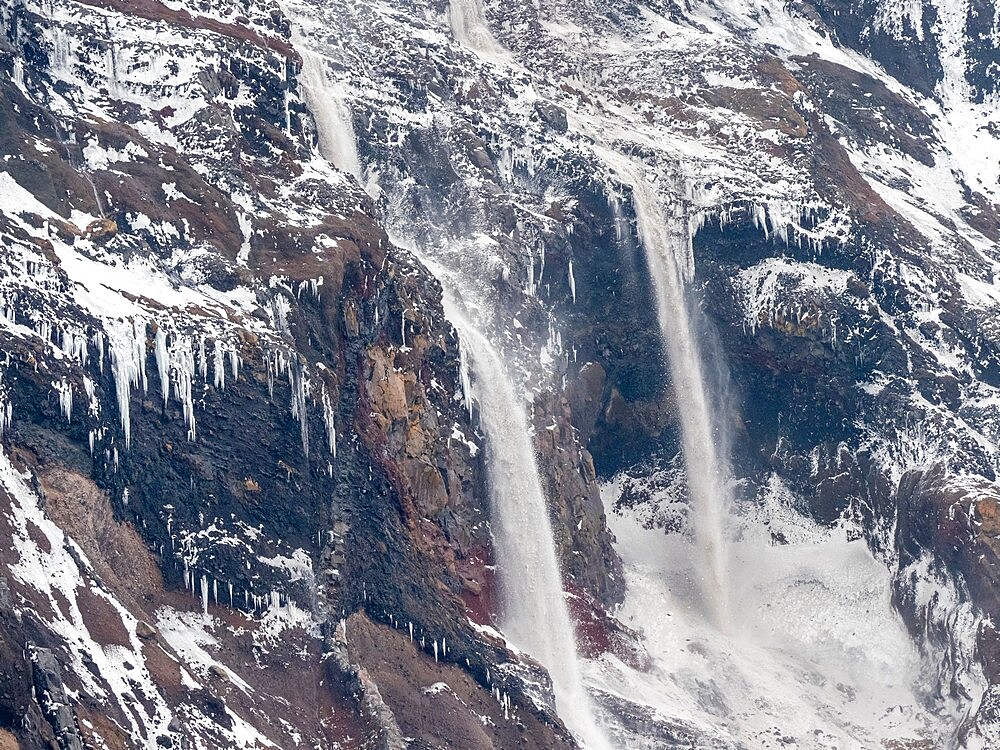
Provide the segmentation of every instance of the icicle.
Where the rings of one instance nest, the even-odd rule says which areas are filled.
[[[273,326],[280,333],[289,333],[288,318],[288,314],[291,310],[290,303],[282,293],[278,293],[271,299],[270,309]]]
[[[289,363],[289,375],[292,394],[291,408],[293,416],[299,421],[301,439],[304,455],[308,458],[309,452],[309,442],[308,415],[306,407],[306,401],[307,379],[302,366],[297,361],[294,366]]]
[[[206,344],[205,336],[199,336],[198,341],[198,351],[197,349],[198,358],[199,372],[202,380],[207,382],[208,378],[208,366]]]
[[[336,439],[337,437],[335,419],[336,415],[329,395],[324,384],[322,391],[322,399],[323,415],[328,441],[329,452],[336,458]]]
[[[571,292],[572,300],[575,305],[576,302],[576,284],[573,269],[573,262],[570,258],[568,265],[568,278]]]
[[[190,338],[185,337],[175,342],[171,355],[173,370],[176,375],[176,384],[177,396],[182,403],[184,418],[188,428],[188,440],[193,442],[196,438],[196,420],[194,412],[193,385],[196,368],[195,357]]]
[[[16,315],[15,308],[5,296],[0,299],[0,316],[6,321],[13,324],[16,323]]]
[[[88,376],[84,374],[83,379],[84,390],[88,400],[88,411],[91,416],[96,417],[99,415],[100,407],[100,403],[96,396],[96,391],[94,381]]]
[[[60,410],[67,422],[71,421],[73,401],[73,391],[72,384],[68,382],[66,378],[62,377],[59,382],[52,382],[52,387],[57,391],[60,405]]]
[[[74,331],[64,328],[61,332],[61,349],[66,356],[76,361],[82,365],[86,365],[88,357],[87,342],[86,337]]]
[[[98,352],[98,365],[99,371],[102,375],[104,371],[105,347],[105,337],[103,331],[98,330],[93,333],[92,340]]]
[[[12,420],[12,405],[7,390],[3,385],[4,370],[0,370],[0,438],[9,430]]]
[[[155,357],[161,385],[163,400],[163,406],[165,410],[168,404],[170,387],[169,378],[170,363],[167,348],[167,336],[163,326],[158,326],[155,336]]]
[[[161,379],[164,399],[164,409],[168,404],[172,384],[175,397],[182,403],[184,420],[188,430],[188,440],[194,441],[196,437],[196,421],[194,411],[193,386],[196,370],[195,354],[191,337],[187,336],[176,336],[172,345],[168,345],[167,337],[162,327],[157,331],[155,347],[156,359]]]
[[[134,321],[129,322],[109,324],[109,334],[112,365],[122,428],[124,433],[126,449],[130,444],[130,400],[131,388],[141,386],[144,393],[147,388],[145,365],[146,348],[145,323]]]
[[[214,359],[213,363],[214,375],[214,385],[216,389],[221,390],[225,389],[225,378],[224,355],[221,341],[217,339],[214,346]]]

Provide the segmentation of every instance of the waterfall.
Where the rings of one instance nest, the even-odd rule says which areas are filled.
[[[492,527],[504,602],[502,630],[510,643],[542,663],[552,677],[558,715],[587,750],[610,750],[611,746],[595,721],[593,705],[582,683],[574,630],[565,598],[546,499],[539,474],[524,397],[514,383],[502,357],[466,314],[464,307],[452,288],[454,276],[427,258],[421,258],[441,282],[444,290],[443,301],[446,317],[458,329],[463,354],[472,368],[472,397],[479,408],[480,422],[486,436],[486,456],[493,512]]]
[[[450,0],[448,12],[448,20],[454,37],[459,43],[480,54],[487,57],[500,57],[504,55],[505,51],[492,34],[488,27],[480,0]]]
[[[323,157],[340,169],[353,175],[360,181],[363,175],[350,110],[335,91],[327,73],[325,61],[322,57],[308,49],[304,42],[296,33],[293,37],[293,45],[302,52],[303,62],[301,75],[304,97],[316,124],[320,151]]]
[[[644,177],[631,168],[625,172],[631,185],[639,237],[644,249],[655,293],[659,326],[668,361],[681,423],[682,443],[691,509],[692,526],[701,557],[699,571],[702,594],[708,614],[720,629],[727,630],[730,624],[726,532],[731,502],[728,484],[729,471],[725,432],[715,415],[705,374],[705,363],[699,343],[697,320],[699,311],[692,305],[688,285],[695,275],[689,222],[679,208],[668,218],[661,209],[659,199]]]

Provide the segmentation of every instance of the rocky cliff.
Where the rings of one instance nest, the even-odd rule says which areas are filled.
[[[996,325],[1000,192],[998,7],[986,2],[615,3],[392,0],[267,3],[254,0],[9,0],[0,5],[0,350],[0,747],[130,747],[559,748],[577,745],[559,718],[544,668],[503,639],[484,436],[458,337],[442,310],[441,268],[461,280],[464,302],[515,374],[531,405],[531,429],[585,669],[616,747],[838,747],[841,735],[797,734],[782,722],[748,735],[721,689],[655,651],[652,629],[628,613],[666,606],[641,588],[634,539],[610,532],[627,518],[670,538],[691,536],[677,400],[666,369],[633,181],[641,173],[688,241],[701,338],[731,453],[736,543],[762,517],[773,548],[796,546],[773,507],[859,543],[875,559],[920,662],[918,729],[892,716],[887,735],[873,738],[863,718],[842,731],[860,747],[989,747],[1000,738],[1000,579],[997,574],[1000,341]],[[858,683],[816,672],[815,680],[856,708]],[[651,680],[663,677],[698,704],[656,702]],[[691,638],[680,650],[709,658]]]
[[[489,675],[512,656],[470,626],[466,611],[489,611],[489,541],[478,438],[461,400],[457,339],[441,314],[439,289],[427,272],[389,242],[368,196],[317,154],[316,129],[299,96],[300,55],[289,44],[289,22],[276,6],[169,7],[159,3],[7,4],[3,9],[3,350],[4,530],[3,707],[4,741],[23,747],[292,745],[395,746],[413,728],[387,712],[364,662],[384,655],[350,641],[355,628],[406,653],[420,643],[426,673],[446,672],[457,662],[473,676],[460,699],[477,695],[484,717],[512,710],[490,696],[517,676]],[[525,719],[542,745],[559,744],[551,720],[529,706]],[[417,684],[403,692],[418,713],[448,707],[451,695],[421,697]],[[379,635],[387,626],[407,635],[399,641]]]

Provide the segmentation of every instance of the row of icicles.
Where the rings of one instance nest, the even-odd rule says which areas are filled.
[[[132,321],[105,321],[105,330],[95,330],[89,337],[79,330],[55,327],[50,321],[38,321],[33,326],[35,333],[54,347],[58,356],[85,368],[89,363],[91,346],[96,351],[95,364],[102,375],[109,360],[115,384],[118,409],[126,449],[131,443],[131,393],[136,387],[147,393],[147,323]],[[154,359],[161,385],[164,409],[172,397],[181,403],[189,441],[196,441],[195,388],[197,378],[220,391],[239,379],[242,361],[239,340],[210,339],[203,335],[169,334],[163,326],[158,326],[153,336]],[[268,375],[269,394],[273,399],[275,380],[286,376],[292,392],[290,411],[301,426],[301,440],[304,453],[309,455],[308,407],[311,394],[315,391],[306,368],[292,352],[276,347],[262,354]],[[322,379],[317,394],[312,395],[313,406],[321,410],[327,449],[332,458],[336,457],[337,432],[334,399]],[[71,423],[76,395],[72,378],[61,376],[51,382],[64,418]],[[88,415],[99,417],[100,405],[93,379],[85,373],[81,379]],[[7,394],[0,373],[0,436],[11,425],[13,404]],[[104,428],[95,428],[90,435],[92,453],[95,441],[107,434]]]

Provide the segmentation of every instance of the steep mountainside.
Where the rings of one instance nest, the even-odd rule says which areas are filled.
[[[467,625],[465,610],[487,610],[489,548],[478,445],[461,398],[457,340],[441,316],[438,287],[411,257],[390,245],[366,195],[316,154],[313,122],[296,94],[301,58],[288,42],[289,24],[276,8],[236,7],[173,9],[157,4],[47,3],[4,5],[3,187],[4,514],[3,662],[2,719],[23,746],[186,746],[322,743],[375,746],[399,733],[361,662],[395,644],[399,659],[412,659],[410,642],[462,664],[472,676],[460,697],[484,703],[478,713],[498,719],[507,709],[489,695],[520,678],[497,673],[511,656]],[[413,701],[449,705],[410,686]],[[449,674],[431,655],[422,672]],[[556,735],[539,725],[539,743],[553,745]],[[384,631],[387,624],[411,634],[399,642]]]
[[[1000,742],[1000,286],[1000,8],[982,0],[758,3],[450,0],[1,0],[0,5],[0,441],[0,748],[85,747],[602,748],[989,748]],[[536,595],[554,564],[575,626],[580,669],[535,647],[538,630],[563,639],[558,618],[534,622],[510,604],[523,583]],[[532,497],[548,504],[552,533],[519,509]],[[722,518],[706,520],[705,477]],[[686,288],[664,296],[663,268]],[[690,436],[694,412],[704,424],[701,444]],[[569,706],[573,679],[590,693]]]

